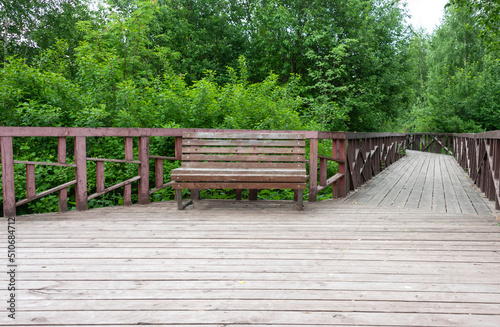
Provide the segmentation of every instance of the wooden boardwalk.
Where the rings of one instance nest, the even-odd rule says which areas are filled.
[[[408,151],[406,156],[385,170],[359,189],[349,195],[343,202],[353,204],[386,207],[423,209],[438,212],[459,213],[475,215],[490,215],[495,213],[494,202],[488,200],[474,184],[452,156],[424,152]]]
[[[128,327],[140,325],[167,326],[384,326],[500,326],[500,227],[494,216],[472,194],[463,184],[444,169],[446,157],[435,160],[423,155],[417,160],[424,168],[411,171],[412,161],[405,159],[390,167],[395,173],[376,180],[350,197],[351,204],[333,200],[306,204],[304,212],[296,212],[290,202],[201,201],[183,211],[178,211],[174,202],[96,209],[87,211],[17,217],[16,225],[17,250],[16,320],[9,319],[4,308],[0,314],[0,326],[87,326]],[[440,195],[435,182],[438,175],[449,176],[449,183],[463,189],[475,211],[470,213],[455,213],[457,206],[445,204],[447,212],[439,212]],[[8,279],[6,273],[0,276],[0,298],[6,307]],[[412,178],[432,170],[432,192],[429,198],[430,179]],[[393,191],[384,194],[379,186],[385,183]],[[462,212],[471,208],[459,200],[458,206]],[[359,205],[371,193],[371,205]],[[395,177],[398,170],[413,177]],[[6,228],[1,228],[0,238],[6,240]],[[414,209],[409,205],[418,198],[420,203]],[[457,198],[464,199],[462,191],[455,191]],[[411,189],[389,185],[413,185]],[[451,199],[445,192],[444,200]]]

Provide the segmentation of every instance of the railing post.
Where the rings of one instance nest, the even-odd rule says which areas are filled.
[[[66,137],[59,137],[58,140],[58,162],[64,164],[66,164],[67,157],[66,154]],[[67,212],[67,197],[68,189],[66,188],[59,191],[59,211],[60,213]]]
[[[338,172],[345,175],[337,183],[337,190],[334,190],[333,198],[340,197],[344,197],[347,195],[347,191],[348,187],[347,182],[348,179],[346,167],[347,162],[346,149],[347,142],[345,138],[341,140],[337,140],[337,159],[339,160],[338,167]]]
[[[313,202],[317,201],[317,192],[318,158],[318,138],[310,138],[310,159],[309,164],[310,162],[309,175],[309,202]]]
[[[176,160],[181,160],[182,158],[182,137],[175,137],[175,156]]]
[[[131,162],[134,158],[133,157],[133,138],[131,137],[125,137],[125,160],[130,160]],[[124,205],[127,206],[132,204],[131,198],[132,188],[132,184],[128,184],[124,186],[123,196],[124,198]]]
[[[83,211],[88,209],[87,192],[87,170],[86,147],[86,138],[78,135],[75,139],[75,154],[76,174],[76,190],[75,194],[76,206],[76,210]]]
[[[4,217],[10,218],[16,216],[15,189],[14,169],[13,150],[13,146],[12,137],[0,137],[1,149],[2,176],[3,196],[3,207]]]
[[[149,137],[140,137],[139,140],[138,151],[140,164],[139,167],[139,174],[140,178],[139,183],[139,204],[149,204]]]

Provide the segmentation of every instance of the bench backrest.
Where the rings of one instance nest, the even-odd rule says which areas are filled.
[[[306,143],[304,134],[285,133],[231,133],[209,132],[195,132],[193,133],[184,133],[182,143],[182,156],[183,166],[188,166],[194,168],[207,166],[207,162],[213,167],[227,167],[262,168],[266,167],[271,168],[305,168],[305,163],[306,159],[305,155],[306,151],[305,147]]]

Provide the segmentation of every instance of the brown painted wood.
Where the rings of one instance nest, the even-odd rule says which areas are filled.
[[[18,206],[25,204],[29,202],[40,198],[50,194],[61,190],[62,189],[68,188],[70,186],[77,184],[76,180],[72,180],[74,181],[71,181],[61,185],[48,190],[35,195],[29,198],[27,198],[23,200],[18,201],[15,205]]]
[[[26,161],[22,161],[14,160],[14,164],[36,165],[38,165],[55,166],[66,167],[76,167],[76,165],[74,164],[61,163],[43,162]]]
[[[157,188],[164,184],[163,162],[163,159],[156,158],[155,161],[155,187]]]
[[[231,161],[254,162],[264,161],[271,162],[302,162],[306,161],[306,160],[304,155],[211,155],[189,154],[183,154],[182,159],[184,161]]]
[[[256,147],[249,148],[243,147],[201,147],[183,146],[183,155],[194,154],[290,154],[305,154],[305,148],[292,148]]]
[[[112,186],[97,192],[89,196],[88,195],[88,200],[94,199],[95,198],[99,196],[119,188],[136,181],[139,180],[140,180],[140,176],[136,176],[120,183],[116,184]]]
[[[305,134],[298,133],[294,134],[286,133],[277,133],[269,132],[271,133],[253,132],[244,132],[234,133],[229,131],[224,133],[214,132],[186,132],[181,135],[185,139],[193,138],[198,139],[247,139],[284,140],[288,140],[292,139],[297,140],[302,140],[306,138]]]
[[[96,164],[96,185],[97,193],[101,193],[105,188],[105,181],[104,166],[104,162],[102,161],[97,161]]]
[[[125,160],[129,161],[133,161],[134,157],[133,152],[133,138],[129,137],[124,138],[125,156]],[[128,184],[124,186],[123,195],[124,205],[127,206],[131,205],[132,203],[131,197],[132,193],[132,184]]]
[[[304,147],[306,144],[306,142],[302,140],[271,140],[261,139],[257,140],[253,139],[238,139],[234,140],[220,139],[216,140],[198,139],[186,139],[183,144],[186,146],[229,146],[235,147],[240,146],[246,146],[269,147],[296,147],[294,146]]]
[[[206,175],[201,173],[195,174],[172,175],[172,180],[178,182],[260,182],[307,182],[307,176],[303,174],[302,175],[266,174],[231,174],[227,175],[223,173]]]
[[[318,185],[318,139],[310,139],[310,149],[309,164],[310,162],[309,169],[309,202],[313,202],[317,201]]]
[[[220,169],[227,169],[228,172],[234,169],[298,169],[303,170],[307,167],[305,163],[272,163],[266,162],[262,163],[236,162],[183,162],[181,165],[182,168],[189,168]]]
[[[283,168],[278,167],[268,168],[260,168],[257,166],[253,168],[248,168],[240,167],[228,169],[226,168],[213,168],[209,166],[208,162],[206,168],[202,168],[182,167],[174,170],[171,176],[179,176],[181,180],[184,176],[199,175],[217,175],[222,176],[245,175],[265,175],[270,176],[274,175],[287,176],[295,176],[299,177],[306,176],[304,169],[291,168],[287,167]]]
[[[140,176],[139,185],[139,204],[149,204],[149,137],[139,137],[138,148],[138,157],[140,162],[139,169],[139,178]]]
[[[58,140],[58,163],[62,164],[66,164],[67,162],[67,152],[66,154],[67,149],[66,138],[64,137],[59,137]],[[68,210],[68,204],[67,200],[68,196],[68,190],[67,188],[59,191],[59,211],[60,213],[67,212]]]
[[[174,157],[158,156],[150,156],[150,159],[154,159],[169,160],[178,160]]]
[[[140,161],[129,160],[115,159],[97,158],[87,158],[87,161],[104,162],[123,163],[129,163],[136,164],[140,164]]]
[[[27,164],[26,167],[26,182],[27,198],[31,198],[35,196],[36,194],[35,170],[35,165],[33,165]]]
[[[76,177],[75,179],[77,183],[75,191],[76,209],[80,211],[87,210],[87,171],[86,148],[86,138],[78,135],[75,139],[75,150],[74,148],[75,156],[76,171],[75,173]]]
[[[199,182],[184,182],[182,183],[176,183],[172,184],[172,188],[177,189],[241,189],[306,189],[308,184],[301,182],[292,183],[290,182],[205,182],[207,183]]]

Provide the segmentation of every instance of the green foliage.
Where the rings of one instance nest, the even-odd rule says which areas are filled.
[[[402,124],[404,131],[429,132],[478,132],[488,130],[500,129],[500,119],[499,102],[500,86],[498,82],[499,66],[499,58],[498,53],[485,46],[480,36],[482,32],[482,26],[477,17],[471,17],[467,11],[457,9],[452,6],[448,6],[443,24],[431,37],[423,39],[419,33],[414,38],[414,59],[418,64],[421,88],[416,88],[416,97],[410,113],[402,116],[407,120]]]

